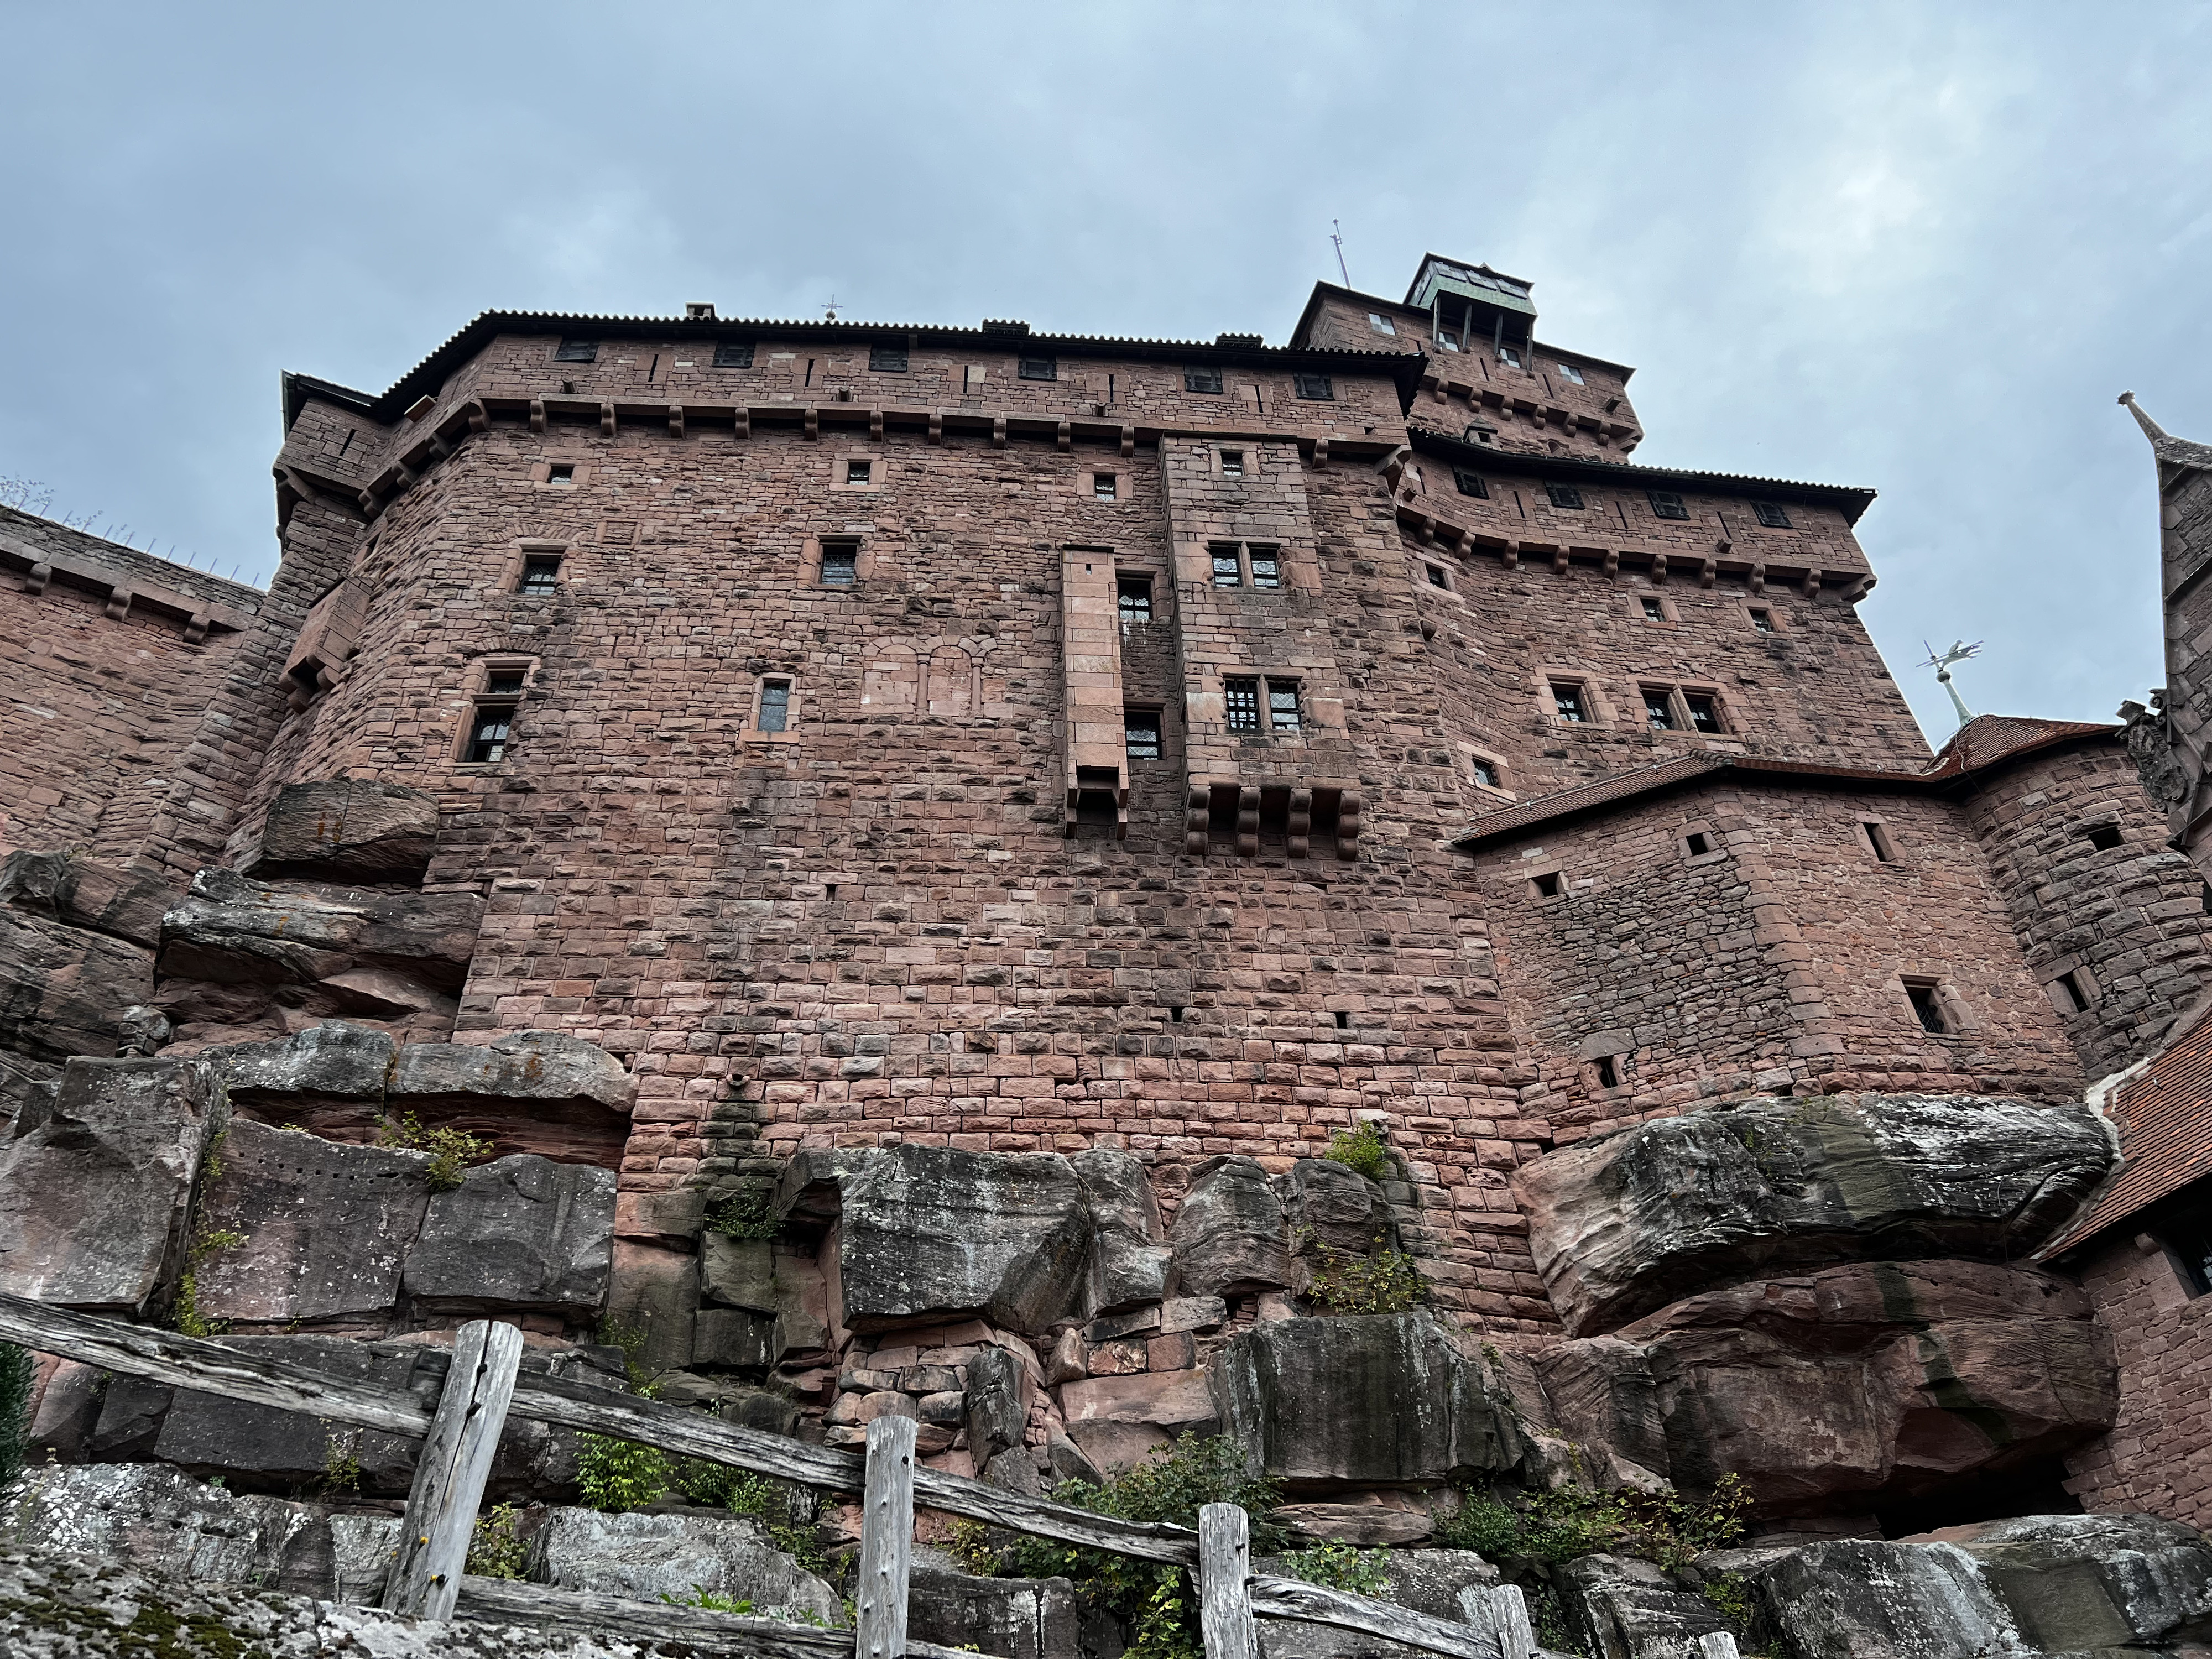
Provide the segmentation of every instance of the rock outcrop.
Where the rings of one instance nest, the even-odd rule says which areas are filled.
[[[1954,1257],[1999,1261],[2025,1257],[2070,1215],[2109,1169],[2114,1152],[2104,1127],[2086,1109],[1995,1097],[1863,1096],[1751,1102],[1652,1121],[1591,1139],[1522,1166],[1514,1177],[1540,1273],[1571,1335],[1609,1331],[1687,1294],[1792,1269],[1847,1261]]]
[[[403,1289],[417,1310],[468,1316],[491,1310],[555,1312],[581,1321],[594,1316],[606,1296],[612,1259],[617,1179],[611,1170],[520,1153],[467,1170],[458,1188],[432,1195],[419,1233],[406,1255]]]
[[[258,878],[300,874],[325,880],[415,883],[422,877],[434,847],[440,822],[437,798],[425,792],[368,779],[337,778],[283,786],[277,790],[263,827],[258,857],[251,868]]]
[[[558,1509],[547,1516],[532,1540],[526,1575],[532,1582],[645,1602],[689,1601],[697,1591],[752,1601],[759,1616],[841,1620],[842,1604],[832,1588],[771,1544],[759,1523],[747,1519],[699,1514],[610,1513],[579,1509]]]
[[[1159,1205],[1140,1161],[1123,1150],[1095,1147],[1070,1158],[1090,1218],[1091,1235],[1087,1275],[1080,1313],[1087,1320],[1159,1301],[1165,1293],[1171,1255],[1164,1242]]]
[[[1284,1208],[1263,1168],[1249,1157],[1227,1156],[1207,1160],[1197,1166],[1170,1232],[1175,1280],[1182,1296],[1228,1296],[1280,1288],[1291,1282]]]

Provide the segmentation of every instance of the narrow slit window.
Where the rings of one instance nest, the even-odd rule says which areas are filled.
[[[548,465],[548,483],[558,484],[567,484],[574,483],[575,465],[572,463],[552,463]]]
[[[1334,401],[1333,380],[1329,375],[1319,374],[1301,373],[1295,376],[1296,394],[1298,398],[1304,400]]]
[[[1216,547],[1211,553],[1212,583],[1216,587],[1237,587],[1243,585],[1242,565],[1240,556],[1235,549]]]
[[[1644,596],[1639,599],[1643,615],[1647,621],[1662,622],[1666,621],[1666,615],[1662,601],[1654,597]]]
[[[1584,507],[1583,496],[1578,487],[1556,483],[1547,484],[1547,492],[1551,505],[1557,509],[1581,510]]]
[[[1661,520],[1687,520],[1689,514],[1680,495],[1676,492],[1653,489],[1648,493],[1654,515]]]
[[[1755,632],[1768,635],[1775,634],[1776,629],[1771,609],[1761,606],[1753,606],[1749,609],[1749,616]]]
[[[1271,728],[1277,732],[1298,732],[1301,728],[1298,680],[1272,679],[1267,680],[1268,719]]]
[[[1577,684],[1568,682],[1553,682],[1550,686],[1556,715],[1559,720],[1568,723],[1588,723],[1589,717],[1583,688]]]
[[[1778,503],[1762,501],[1754,503],[1754,510],[1759,524],[1764,527],[1777,528],[1791,528],[1790,520],[1785,509]]]
[[[763,732],[783,732],[788,728],[791,682],[784,679],[769,679],[763,682],[760,693],[758,729]]]
[[[476,710],[467,751],[467,760],[471,763],[490,763],[501,761],[511,740],[516,707],[511,703],[482,704]]]
[[[1425,568],[1428,584],[1436,588],[1449,590],[1449,584],[1444,568],[1436,564],[1426,564]]]
[[[1118,477],[1110,471],[1093,474],[1093,492],[1095,500],[1113,502],[1118,499]]]
[[[1244,453],[1237,450],[1224,450],[1220,453],[1220,475],[1225,478],[1242,478],[1244,475]]]
[[[1121,576],[1116,580],[1119,617],[1124,624],[1148,623],[1152,620],[1152,583],[1148,576]]]
[[[2076,974],[2069,971],[2051,983],[2054,1000],[2062,1013],[2073,1014],[2085,1012],[2090,1004]]]
[[[2102,824],[2089,827],[2084,833],[2084,836],[2093,849],[2100,851],[2112,850],[2120,846],[2123,839],[2122,832],[2117,824]]]
[[[1540,898],[1551,898],[1559,896],[1563,890],[1560,874],[1555,871],[1539,874],[1531,879],[1535,894]]]
[[[1642,694],[1649,724],[1656,731],[1670,731],[1680,729],[1671,693],[1663,688],[1645,688]]]
[[[528,595],[548,596],[557,593],[562,558],[557,555],[532,555],[526,556],[518,591]]]
[[[1497,764],[1488,760],[1478,757],[1472,763],[1472,772],[1474,782],[1480,787],[1493,789],[1501,788],[1500,775]]]
[[[1859,824],[1868,845],[1878,861],[1887,863],[1896,862],[1894,850],[1885,826],[1877,821],[1865,820]]]
[[[723,368],[751,368],[754,363],[754,343],[750,341],[721,340],[717,342],[713,362],[713,367]]]
[[[1127,756],[1132,759],[1158,759],[1161,755],[1162,729],[1160,711],[1146,709],[1127,709],[1125,713],[1125,741]]]
[[[1939,996],[1937,987],[1932,982],[1905,981],[1905,988],[1912,1009],[1923,1029],[1929,1034],[1944,1035],[1950,1032],[1950,1024]]]
[[[1018,378],[1024,380],[1042,381],[1056,381],[1058,378],[1056,357],[1024,356],[1019,359]]]
[[[866,485],[872,482],[872,462],[869,460],[848,460],[846,465],[846,482],[849,484]]]
[[[869,368],[872,372],[903,374],[908,372],[908,348],[903,344],[893,345],[872,345],[870,351]]]
[[[1184,375],[1185,392],[1194,393],[1219,394],[1223,389],[1222,371],[1217,367],[1186,368]]]
[[[1351,1018],[1349,1011],[1334,1011],[1334,1021],[1336,1028],[1341,1030],[1350,1029]]]
[[[1258,698],[1259,687],[1257,679],[1250,678],[1229,678],[1224,679],[1224,724],[1229,731],[1255,732],[1261,729]]]
[[[1615,1057],[1611,1055],[1599,1055],[1593,1061],[1594,1078],[1597,1087],[1608,1090],[1619,1087],[1620,1075],[1618,1062]]]
[[[1272,549],[1255,549],[1250,550],[1249,559],[1253,587],[1262,589],[1279,589],[1281,585],[1280,563],[1277,553]]]
[[[557,362],[589,363],[595,361],[598,347],[597,339],[564,338],[558,346],[554,360]]]
[[[1688,712],[1691,728],[1705,734],[1721,734],[1726,730],[1722,720],[1717,700],[1707,693],[1686,693],[1683,701]]]
[[[1488,499],[1490,495],[1486,481],[1478,474],[1467,468],[1458,467],[1454,469],[1455,482],[1459,493],[1467,496],[1480,499]]]
[[[850,587],[856,585],[858,545],[851,543],[825,543],[822,547],[821,586],[836,587]]]

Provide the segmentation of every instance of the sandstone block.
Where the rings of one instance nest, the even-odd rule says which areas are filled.
[[[696,1322],[699,1303],[697,1259],[689,1254],[618,1239],[614,1242],[605,1323],[609,1328],[639,1333],[642,1341],[635,1359],[648,1371],[689,1366],[696,1345]]]
[[[1065,1579],[978,1578],[918,1565],[910,1576],[908,1633],[915,1639],[949,1646],[971,1646],[1000,1659],[1080,1659],[1080,1612],[1070,1582]]]
[[[264,878],[277,874],[310,875],[321,879],[417,882],[427,869],[440,825],[437,798],[424,792],[370,779],[335,778],[283,786],[277,792],[264,823],[254,873]]]
[[[1171,1232],[1175,1279],[1184,1297],[1225,1296],[1284,1287],[1291,1281],[1283,1208],[1261,1166],[1253,1158],[1232,1156],[1210,1159],[1198,1166]]]
[[[1715,1632],[1742,1634],[1702,1593],[1683,1588],[1652,1562],[1630,1557],[1596,1553],[1570,1561],[1559,1571],[1562,1595],[1596,1653],[1606,1656],[1668,1653],[1696,1654],[1698,1638]]]
[[[2049,1653],[2148,1648],[2212,1638],[2212,1547],[2200,1532],[2182,1523],[2142,1514],[2100,1514],[2014,1517],[1943,1529],[1926,1540],[1954,1544],[1972,1558],[2031,1646]]]
[[[1480,1618],[1470,1617],[1470,1601],[1499,1582],[1497,1570],[1473,1552],[1424,1548],[1391,1552],[1382,1565],[1389,1583],[1373,1596],[1439,1619],[1489,1630],[1486,1600]],[[1349,1638],[1357,1646],[1347,1647],[1347,1634],[1322,1626],[1272,1619],[1258,1622],[1262,1659],[1342,1659],[1350,1651],[1364,1659],[1420,1659],[1425,1650],[1376,1637]],[[1281,1557],[1261,1557],[1254,1559],[1254,1572],[1271,1577],[1295,1577]]]
[[[1343,1254],[1367,1255],[1379,1249],[1397,1249],[1399,1230],[1381,1188],[1344,1164],[1328,1159],[1302,1159],[1293,1165],[1288,1178],[1285,1210],[1293,1248],[1302,1255],[1325,1248]]]
[[[1998,1600],[1972,1556],[1953,1545],[1842,1540],[1787,1549],[1721,1552],[1698,1559],[1700,1571],[1739,1571],[1751,1585],[1758,1612],[1757,1625],[1785,1633],[1790,1651],[1844,1659],[1955,1659],[1963,1655],[2033,1656],[2009,1613]]]
[[[696,1316],[692,1364],[715,1368],[764,1369],[774,1363],[774,1317],[742,1310],[702,1307]]]
[[[1693,1291],[1761,1273],[1844,1261],[1921,1257],[2021,1258],[2069,1216],[2103,1176],[2113,1156],[2102,1127],[2085,1109],[2001,1098],[1863,1096],[1751,1102],[1650,1121],[1583,1142],[1522,1166],[1513,1185],[1529,1218],[1531,1247],[1556,1309],[1572,1335],[1608,1330]]]
[[[158,945],[162,916],[178,895],[163,878],[140,872],[104,865],[71,853],[19,850],[0,860],[0,903],[75,928],[105,933],[150,951]]]
[[[194,1182],[211,1139],[228,1118],[224,1091],[206,1067],[188,1060],[75,1059],[68,1062],[53,1099],[22,1113],[0,1151],[0,1287],[13,1294],[93,1311],[142,1318],[168,1296],[184,1264]]]
[[[434,1194],[405,1264],[404,1290],[417,1304],[464,1315],[495,1310],[557,1312],[581,1321],[595,1316],[605,1301],[612,1262],[616,1177],[611,1170],[525,1154],[509,1156],[466,1170],[459,1188]]]
[[[985,1464],[1000,1453],[1023,1445],[1030,1396],[1026,1368],[1008,1351],[994,1346],[982,1348],[968,1362],[966,1390],[968,1443],[980,1466]]]
[[[526,1030],[507,1034],[483,1046],[410,1042],[398,1049],[386,1095],[386,1108],[394,1114],[417,1113],[424,1121],[486,1136],[503,1152],[535,1152],[565,1162],[615,1164],[626,1136],[637,1083],[617,1058],[592,1042],[555,1031]]]
[[[1186,1431],[1206,1436],[1220,1428],[1218,1411],[1202,1372],[1184,1371],[1097,1377],[1066,1383],[1060,1389],[1060,1407],[1067,1434],[1091,1462],[1111,1475],[1132,1468],[1156,1448],[1168,1444]]]
[[[0,1047],[57,1065],[73,1055],[113,1056],[125,1037],[125,1010],[153,1000],[153,955],[139,945],[0,906]]]
[[[1141,1162],[1124,1150],[1094,1148],[1070,1158],[1091,1219],[1091,1241],[1081,1312],[1088,1318],[1158,1301],[1164,1294],[1171,1255],[1164,1241],[1158,1204]]]
[[[773,1315],[777,1308],[772,1245],[766,1240],[738,1240],[710,1230],[702,1236],[702,1290],[705,1299],[725,1305]]]
[[[746,1519],[635,1512],[617,1514],[562,1508],[550,1514],[532,1540],[526,1576],[532,1582],[647,1602],[689,1601],[697,1590],[752,1601],[762,1616],[810,1615],[829,1622],[842,1618],[842,1604],[832,1588],[771,1544],[759,1524]]]
[[[1426,1510],[1374,1503],[1315,1503],[1282,1505],[1273,1511],[1273,1518],[1301,1536],[1316,1540],[1345,1543],[1358,1548],[1401,1547],[1425,1540],[1433,1531],[1433,1522]]]

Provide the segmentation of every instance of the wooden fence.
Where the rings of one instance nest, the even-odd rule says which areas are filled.
[[[1198,1530],[1117,1519],[919,1466],[913,1419],[884,1417],[868,1425],[865,1455],[807,1443],[572,1379],[520,1373],[521,1332],[511,1326],[477,1321],[460,1327],[450,1355],[426,1349],[426,1362],[447,1361],[437,1402],[168,1331],[71,1311],[0,1292],[0,1340],[107,1370],[423,1441],[381,1606],[411,1617],[501,1619],[653,1640],[678,1639],[754,1659],[959,1659],[955,1651],[907,1638],[908,1586],[916,1504],[1034,1536],[1193,1570],[1199,1583],[1206,1659],[1259,1659],[1255,1618],[1290,1620],[1391,1640],[1450,1659],[1559,1659],[1535,1646],[1522,1593],[1511,1585],[1463,1591],[1469,1623],[1456,1623],[1365,1597],[1250,1572],[1248,1516],[1236,1505],[1206,1505]],[[855,1629],[850,1632],[465,1576],[464,1565],[492,1458],[508,1416],[609,1436],[863,1499]],[[1700,1644],[1699,1659],[1735,1659],[1734,1641],[1724,1636]]]

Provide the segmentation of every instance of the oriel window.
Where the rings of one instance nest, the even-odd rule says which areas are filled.
[[[1229,731],[1256,732],[1261,730],[1258,698],[1259,686],[1257,679],[1253,678],[1224,678],[1223,684],[1224,701],[1224,725]]]

